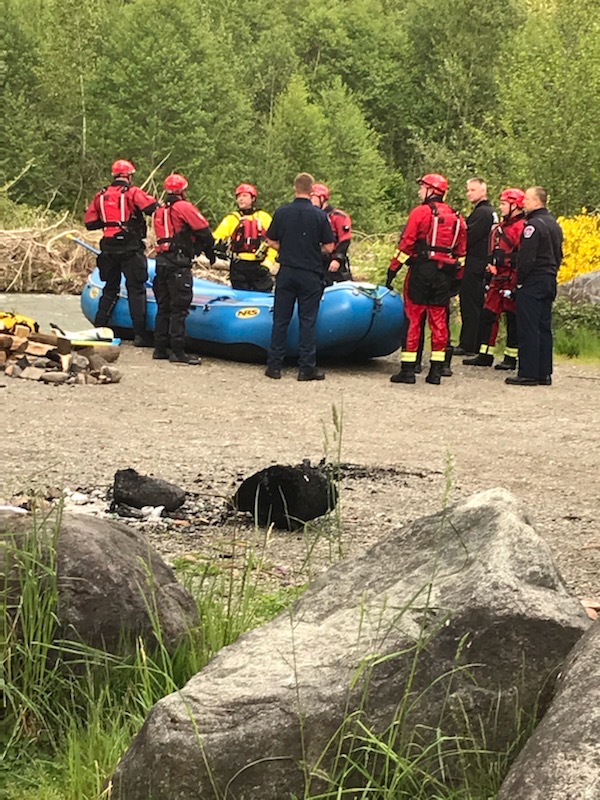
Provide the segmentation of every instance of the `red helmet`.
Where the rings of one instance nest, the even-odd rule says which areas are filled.
[[[417,180],[417,183],[424,185],[442,194],[444,194],[448,189],[448,181],[443,175],[434,173],[424,175]]]
[[[166,178],[163,185],[166,191],[171,193],[178,194],[184,192],[188,187],[188,181],[182,174],[173,173]]]
[[[242,183],[236,187],[235,193],[236,197],[242,193],[249,193],[255,201],[257,198],[257,189],[252,185],[248,183]]]
[[[131,175],[135,173],[135,169],[134,165],[130,162],[124,159],[118,159],[112,164],[111,171],[112,175],[115,176],[123,175],[127,176]]]
[[[311,193],[319,197],[323,200],[330,200],[330,191],[327,185],[320,183],[313,184],[311,189]]]
[[[518,208],[524,208],[525,193],[521,189],[517,188],[508,188],[503,191],[500,195],[500,200],[505,201],[516,206]]]

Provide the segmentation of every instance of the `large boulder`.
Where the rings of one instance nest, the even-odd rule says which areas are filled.
[[[176,579],[173,572],[152,547],[142,533],[123,524],[86,515],[65,513],[62,517],[58,534],[54,539],[52,529],[58,522],[47,525],[48,530],[45,540],[33,515],[0,514],[0,534],[7,551],[7,563],[14,564],[9,571],[9,581],[13,595],[19,591],[16,563],[19,559],[19,551],[37,549],[46,565],[55,564],[58,590],[56,638],[76,641],[111,652],[123,652],[135,646],[135,637],[142,636],[148,648],[156,644],[155,629],[159,624],[162,641],[168,649],[173,649],[190,628],[198,624],[197,611],[193,597]],[[52,571],[41,567],[40,580],[47,582]],[[35,525],[38,532],[32,534]]]
[[[565,297],[573,302],[580,303],[595,303],[600,304],[600,270],[578,275],[566,282],[558,286],[557,291],[558,297]]]
[[[499,800],[599,800],[600,790],[600,622],[596,622],[577,644],[569,656],[564,670],[558,682],[556,693],[542,721],[524,748],[505,780],[498,795]]]
[[[438,727],[450,735],[485,729],[486,747],[499,750],[514,740],[518,706],[531,715],[548,700],[543,689],[551,685],[551,676],[590,623],[579,601],[568,592],[554,565],[547,545],[535,532],[516,498],[502,489],[477,494],[454,507],[395,531],[359,558],[336,565],[314,582],[293,608],[266,625],[247,634],[221,652],[179,692],[157,702],[113,776],[113,796],[122,800],[210,800],[232,795],[238,800],[279,800],[304,793],[312,769],[311,791],[324,788],[323,777],[335,759],[337,731],[348,716],[360,712],[362,723],[384,732],[400,715],[401,730],[417,737],[425,747]]]

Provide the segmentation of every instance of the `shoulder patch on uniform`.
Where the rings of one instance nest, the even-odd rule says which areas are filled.
[[[535,233],[536,229],[533,225],[528,225],[524,228],[523,233],[523,237],[525,238],[529,238]]]

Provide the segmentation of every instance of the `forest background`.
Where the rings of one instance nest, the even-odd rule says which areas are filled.
[[[181,171],[190,179],[190,195],[214,225],[231,206],[234,186],[243,179],[259,186],[260,205],[270,210],[290,198],[293,175],[306,169],[331,186],[334,202],[352,214],[357,230],[373,233],[392,229],[416,200],[414,179],[424,171],[442,171],[451,181],[450,201],[464,208],[464,180],[478,174],[489,181],[492,199],[507,185],[545,184],[550,193],[553,212],[566,215],[597,207],[600,182],[600,3],[596,0],[375,0],[281,0],[277,4],[248,0],[7,0],[4,69],[5,148],[1,166],[5,184],[26,170],[8,190],[13,201],[79,213],[97,189],[109,182],[109,166],[117,156],[134,160],[141,182],[156,168],[157,186],[170,171]]]

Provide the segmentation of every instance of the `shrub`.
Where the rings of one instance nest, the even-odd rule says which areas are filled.
[[[600,213],[588,213],[586,209],[582,209],[582,213],[573,217],[559,217],[558,220],[564,232],[564,242],[563,246],[564,256],[562,264],[558,274],[558,283],[564,283],[579,275],[593,271],[600,270]]]

